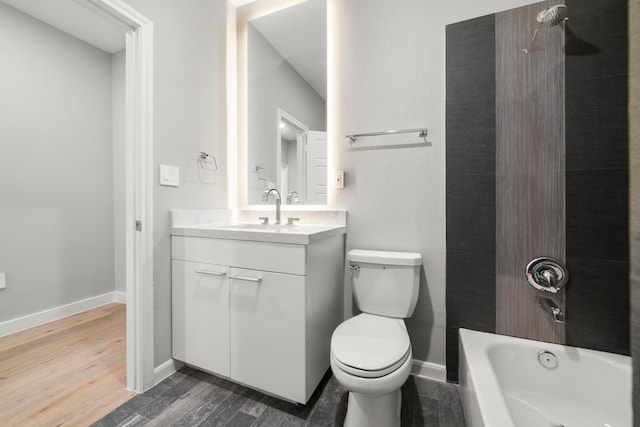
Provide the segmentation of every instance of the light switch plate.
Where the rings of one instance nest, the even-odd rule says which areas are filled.
[[[179,187],[179,168],[174,166],[164,165],[161,164],[160,167],[159,177],[159,181],[160,185]]]
[[[6,275],[3,271],[1,274],[0,272],[0,289],[5,289],[6,287]]]
[[[336,170],[335,172],[334,179],[334,188],[339,189],[343,189],[344,187],[344,171],[340,170]]]

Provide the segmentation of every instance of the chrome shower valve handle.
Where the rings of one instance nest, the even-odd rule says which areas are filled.
[[[559,260],[548,257],[540,257],[529,262],[526,269],[526,276],[529,284],[538,290],[554,294],[556,293],[566,285],[569,279],[569,274],[566,266]]]

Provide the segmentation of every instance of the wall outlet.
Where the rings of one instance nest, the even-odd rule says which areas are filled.
[[[3,272],[1,272],[0,275],[0,289],[5,289],[6,287],[6,274]]]
[[[335,170],[334,181],[334,188],[339,189],[343,189],[344,187],[344,171],[342,170],[337,170],[336,172]]]
[[[164,165],[160,164],[160,175],[159,180],[160,185],[179,187],[179,168],[174,166]]]

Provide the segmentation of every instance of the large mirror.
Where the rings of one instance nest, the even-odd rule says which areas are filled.
[[[268,14],[248,20],[246,27],[246,89],[247,107],[246,136],[247,140],[246,161],[247,205],[274,203],[263,199],[265,191],[275,187],[280,191],[282,204],[327,204],[327,112],[327,15],[326,0],[306,0]]]

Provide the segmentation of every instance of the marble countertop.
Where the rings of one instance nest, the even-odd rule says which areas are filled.
[[[221,223],[217,224],[205,224],[172,226],[171,235],[208,238],[265,242],[307,245],[315,241],[325,239],[333,236],[346,234],[346,226],[342,225],[296,224],[292,225],[267,225],[248,223],[228,224]]]

